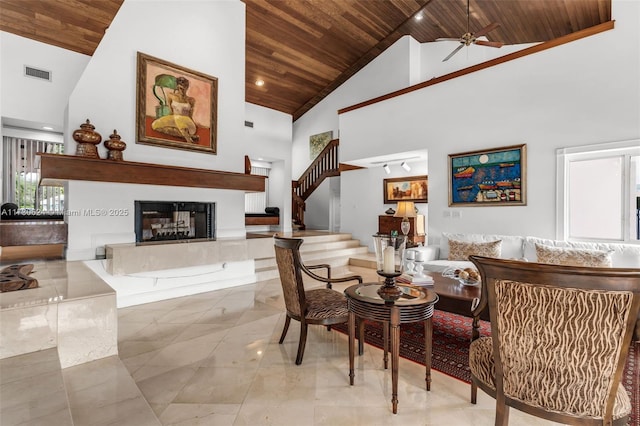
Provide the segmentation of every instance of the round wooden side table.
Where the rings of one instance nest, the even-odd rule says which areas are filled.
[[[349,310],[349,369],[350,385],[353,385],[355,376],[354,369],[356,318],[382,322],[384,333],[384,355],[385,369],[387,365],[387,350],[390,333],[392,377],[392,399],[393,413],[397,414],[398,397],[398,373],[400,334],[400,324],[424,321],[425,341],[426,389],[430,391],[431,375],[432,331],[432,320],[434,305],[438,300],[438,295],[431,289],[412,285],[400,284],[398,286],[402,293],[399,299],[394,302],[384,302],[377,293],[381,283],[364,283],[348,287],[345,291]],[[359,321],[359,337],[362,342],[364,321]]]

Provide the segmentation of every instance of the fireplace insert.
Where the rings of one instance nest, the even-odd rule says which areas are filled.
[[[200,240],[210,240],[215,239],[215,203],[172,201],[135,201],[135,223],[136,243]]]

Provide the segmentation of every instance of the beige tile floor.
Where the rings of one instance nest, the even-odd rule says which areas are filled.
[[[382,351],[371,346],[365,346],[365,354],[357,359],[355,386],[349,386],[347,337],[319,326],[310,327],[303,365],[295,366],[299,324],[293,321],[284,343],[278,344],[285,316],[279,280],[275,279],[239,287],[120,309],[118,313],[119,331],[119,356],[162,425],[441,425],[493,425],[495,401],[480,391],[477,405],[469,404],[469,385],[434,370],[431,392],[424,389],[424,366],[402,359],[399,368],[399,407],[396,416],[391,411],[391,372],[382,368]],[[549,425],[554,423],[543,421],[511,409],[511,425]],[[368,280],[376,280],[375,271],[351,266],[351,272],[361,274]],[[120,425],[157,424],[121,416]],[[343,269],[334,271],[334,277],[349,272]],[[333,287],[342,291],[348,284]]]

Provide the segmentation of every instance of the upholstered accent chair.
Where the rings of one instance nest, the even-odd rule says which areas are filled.
[[[496,425],[508,425],[509,407],[556,422],[568,424],[626,425],[631,411],[631,403],[621,381],[636,319],[640,310],[640,269],[599,268],[531,263],[475,256],[469,258],[478,267],[482,280],[482,295],[474,315],[488,305],[491,323],[491,337],[479,337],[476,330],[470,348],[469,362],[472,378],[471,402],[475,404],[478,387],[496,399]]]
[[[337,278],[331,278],[331,268],[329,264],[303,265],[299,250],[304,240],[296,238],[286,238],[275,236],[274,240],[276,257],[284,298],[287,316],[279,343],[283,343],[292,319],[301,322],[301,327],[297,355],[295,363],[301,365],[305,348],[308,324],[330,325],[348,322],[348,311],[347,302],[344,294],[332,289],[332,284],[353,281],[362,282],[362,276],[353,275]],[[324,288],[306,290],[303,281],[303,273],[314,280],[326,283]],[[316,274],[311,270],[326,269],[326,277]]]

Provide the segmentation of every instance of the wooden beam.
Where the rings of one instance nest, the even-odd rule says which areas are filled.
[[[427,81],[384,95],[338,110],[338,114],[344,113],[358,109],[399,96],[459,77],[516,59],[536,53],[564,44],[609,30],[614,28],[614,21],[613,20],[589,28],[566,35],[547,42],[541,43],[522,50],[469,67],[438,77],[433,78]]]
[[[265,192],[265,176],[249,175],[242,173],[181,167],[168,165],[86,158],[78,156],[68,155],[37,153],[41,159],[41,185],[59,185],[61,181],[73,180],[124,183],[188,187],[240,190],[250,192]]]
[[[347,164],[345,163],[340,163],[339,165],[339,169],[340,173],[353,170],[357,170],[365,168],[365,167]]]

